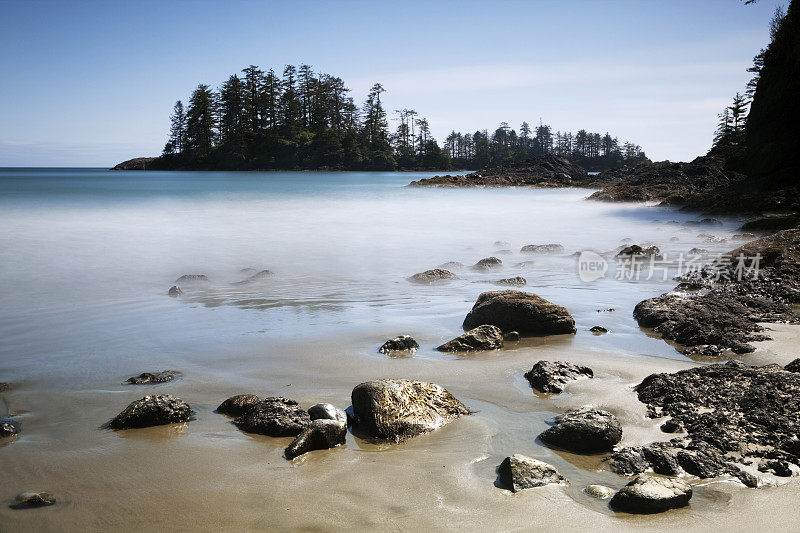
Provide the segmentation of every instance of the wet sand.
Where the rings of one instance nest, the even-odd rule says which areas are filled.
[[[588,403],[614,412],[624,425],[623,446],[667,439],[636,398],[632,387],[651,372],[672,372],[698,363],[572,347],[570,336],[525,341],[498,352],[449,359],[389,358],[365,351],[382,339],[371,332],[362,337],[273,346],[257,341],[237,348],[216,361],[222,379],[214,379],[214,367],[199,375],[183,366],[184,377],[175,383],[135,387],[120,384],[128,375],[110,376],[93,374],[66,382],[18,382],[5,396],[2,409],[17,414],[25,429],[20,439],[3,447],[0,500],[8,501],[23,489],[48,490],[60,500],[56,506],[19,512],[0,506],[0,528],[4,531],[35,530],[344,530],[462,529],[467,530],[760,530],[800,524],[798,481],[793,479],[753,490],[731,480],[698,481],[690,507],[652,516],[614,514],[605,502],[588,497],[581,490],[592,482],[620,488],[627,480],[604,469],[602,456],[581,456],[550,450],[535,439],[555,413]],[[349,434],[346,447],[312,453],[288,463],[281,453],[290,440],[244,434],[213,409],[225,398],[238,392],[289,396],[307,407],[322,400],[346,407],[354,384],[378,377],[418,378],[443,384],[475,412],[437,431],[398,445],[368,443]],[[98,427],[131,401],[152,392],[175,394],[190,403],[197,413],[194,421],[183,425],[115,432]],[[499,461],[513,453],[523,453],[554,464],[570,482],[569,487],[544,487],[515,494],[495,486]],[[564,359],[593,367],[596,378],[571,383],[564,394],[549,397],[534,393],[521,375],[538,359]],[[800,327],[770,324],[775,341],[760,343],[758,352],[741,358],[751,363],[787,362],[796,356]],[[440,339],[426,336],[418,339],[426,350]],[[302,382],[289,378],[300,368],[308,369]]]

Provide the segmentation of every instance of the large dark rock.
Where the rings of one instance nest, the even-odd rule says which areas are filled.
[[[514,492],[526,489],[552,484],[564,484],[566,480],[555,467],[542,461],[519,454],[515,454],[504,459],[498,469],[500,480],[505,487]]]
[[[311,421],[307,412],[297,406],[297,402],[281,397],[269,397],[254,405],[233,422],[243,431],[275,437],[297,436]]]
[[[584,169],[565,158],[553,155],[540,155],[524,161],[507,166],[484,170],[464,175],[446,175],[412,181],[408,186],[461,187],[499,187],[520,186],[543,187],[587,187],[592,185],[596,180],[594,176],[590,176]]]
[[[438,269],[433,269],[423,272],[415,274],[407,278],[409,282],[420,284],[430,284],[446,282],[452,280],[456,280],[459,278],[454,274],[447,270],[436,268]]]
[[[610,505],[613,509],[633,513],[656,513],[688,505],[692,495],[692,487],[683,479],[659,477],[645,474],[639,476],[618,491],[610,501]]]
[[[415,339],[408,335],[401,335],[387,341],[377,350],[381,353],[386,354],[397,351],[405,351],[412,352],[419,348],[419,345]]]
[[[572,333],[576,331],[574,320],[565,308],[554,304],[534,294],[512,290],[494,291],[482,293],[464,320],[463,329],[468,330],[486,324],[497,326],[504,331],[516,331],[523,335],[546,335]]]
[[[173,370],[168,370],[152,373],[148,372],[142,373],[140,375],[128,378],[125,383],[138,385],[145,384],[152,384],[168,382],[173,380],[180,376],[180,372]]]
[[[469,414],[469,410],[445,389],[438,384],[402,379],[383,379],[359,384],[352,390],[352,405],[360,427],[374,438],[398,442],[440,428],[460,416]]]
[[[541,392],[546,393],[558,393],[563,392],[565,385],[571,381],[583,378],[593,378],[593,371],[587,367],[560,361],[551,362],[542,360],[534,364],[531,370],[525,373],[524,377],[528,380],[532,387]]]
[[[610,451],[622,438],[622,429],[621,425],[615,416],[609,412],[597,409],[586,407],[570,410],[556,418],[556,424],[539,435],[540,439],[547,444],[559,447],[569,451],[580,453],[590,453]]]
[[[191,419],[192,413],[190,406],[180,399],[167,395],[150,395],[133,402],[107,424],[109,428],[116,429],[129,429],[176,423],[187,422]]]
[[[21,430],[21,425],[16,421],[10,418],[0,418],[0,438],[3,438],[13,436],[19,434]]]
[[[543,244],[541,245],[531,244],[523,246],[520,251],[521,253],[543,255],[562,253],[564,252],[564,247],[559,244],[552,244]]]
[[[295,439],[285,450],[284,454],[287,460],[291,460],[299,456],[314,450],[329,449],[344,444],[346,439],[347,429],[346,421],[326,419],[317,419],[310,422]]]
[[[217,412],[224,415],[232,417],[238,417],[242,415],[250,409],[262,401],[261,397],[251,394],[241,394],[229,398],[222,402],[217,408]]]
[[[458,337],[439,346],[437,350],[445,352],[468,351],[493,350],[503,348],[503,336],[502,332],[498,327],[490,325],[482,325],[468,331]]]

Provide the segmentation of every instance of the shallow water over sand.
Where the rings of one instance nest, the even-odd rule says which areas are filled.
[[[0,380],[14,384],[0,402],[0,416],[11,414],[24,425],[20,438],[0,445],[0,529],[211,529],[378,528],[553,529],[743,525],[742,509],[759,509],[767,495],[776,503],[789,500],[794,488],[748,490],[732,483],[707,483],[697,489],[691,508],[656,517],[615,516],[605,504],[581,493],[587,483],[622,486],[626,480],[603,469],[602,456],[586,457],[551,451],[535,440],[556,412],[588,403],[611,409],[624,422],[624,445],[666,438],[645,415],[630,387],[652,372],[677,370],[693,364],[672,347],[640,330],[630,314],[635,303],[673,288],[660,270],[653,279],[580,281],[573,251],[611,251],[625,238],[656,244],[670,256],[697,246],[716,252],[731,250],[737,221],[692,226],[698,216],[657,207],[586,202],[587,190],[455,190],[403,188],[422,173],[133,173],[92,170],[0,170]],[[379,377],[414,378],[440,382],[476,412],[438,431],[400,445],[375,445],[349,435],[346,448],[313,453],[290,464],[280,455],[290,440],[244,435],[213,409],[230,394],[247,393],[290,396],[306,407],[324,400],[346,408],[354,384]],[[433,348],[458,334],[464,316],[482,291],[499,289],[491,281],[519,275],[528,279],[528,290],[566,307],[576,319],[577,335],[527,339],[500,352],[465,356],[442,355]],[[130,402],[152,392],[170,393],[189,402],[197,417],[187,425],[118,432],[99,428]],[[555,464],[572,483],[567,489],[551,487],[514,495],[495,486],[497,464],[512,452],[530,455]],[[574,383],[559,397],[535,395],[521,376],[538,359],[567,360],[592,366],[597,378]],[[451,260],[469,265],[492,254],[504,261],[500,272],[456,271],[461,280],[438,286],[411,285],[405,277]],[[46,509],[14,512],[5,506],[18,492],[34,489],[54,492],[60,504]],[[376,353],[382,341],[401,333],[413,334],[422,347],[413,357],[392,358]],[[183,372],[180,381],[154,386],[122,385],[128,376],[167,368]],[[210,284],[181,287],[185,295],[172,299],[165,292],[181,274],[207,274]],[[521,255],[522,245],[552,243],[566,247],[560,256]],[[253,273],[248,268],[275,272],[272,277],[253,283],[240,283]],[[705,232],[730,240],[712,245],[698,235]],[[596,337],[587,330],[598,323],[611,333]]]

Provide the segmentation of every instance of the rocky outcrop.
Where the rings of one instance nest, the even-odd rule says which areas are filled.
[[[498,469],[499,477],[502,485],[514,492],[518,492],[522,490],[553,484],[565,484],[566,480],[555,467],[542,461],[519,454],[515,454],[504,459]]]
[[[452,280],[456,280],[459,278],[454,274],[447,270],[438,268],[425,271],[424,272],[415,274],[407,278],[409,282],[420,284],[430,284],[446,282]]]
[[[352,390],[352,403],[359,427],[375,438],[399,442],[439,428],[464,415],[469,414],[469,410],[445,389],[438,384],[402,379],[383,379],[359,384]]]
[[[419,347],[419,345],[415,339],[408,335],[401,335],[391,339],[387,340],[378,350],[380,353],[387,354],[391,352],[401,351],[410,352],[416,351]]]
[[[498,327],[490,325],[481,325],[466,332],[460,336],[437,347],[437,351],[447,352],[470,351],[493,350],[503,348],[503,336],[502,332]]]
[[[297,402],[281,397],[269,397],[254,405],[235,420],[234,422],[242,431],[276,437],[298,436],[311,422],[308,412],[298,407]]]
[[[232,417],[238,417],[242,415],[254,406],[261,402],[262,398],[252,394],[241,394],[229,398],[222,402],[217,408],[217,412],[224,415]]]
[[[417,187],[507,187],[512,186],[549,187],[585,187],[592,186],[596,181],[595,177],[589,175],[584,169],[564,158],[552,155],[541,155],[513,165],[484,170],[464,175],[446,175],[412,181],[408,186]]]
[[[499,258],[495,257],[488,257],[480,260],[474,265],[472,266],[472,270],[481,271],[486,271],[497,270],[502,268],[502,262]]]
[[[565,308],[554,304],[534,294],[512,290],[494,291],[482,293],[464,320],[463,329],[468,330],[484,324],[497,326],[504,331],[516,331],[523,335],[543,335],[575,333],[576,329],[573,318]]]
[[[549,428],[538,436],[544,443],[578,453],[593,453],[609,451],[622,439],[622,426],[614,415],[606,411],[588,407],[570,410],[555,418],[555,425]]]
[[[650,475],[640,475],[616,493],[610,502],[611,509],[633,513],[656,513],[687,506],[692,496],[692,487],[683,479],[659,477]]]
[[[534,244],[530,244],[522,247],[520,251],[521,253],[542,255],[546,255],[560,253],[564,253],[564,247],[559,244],[546,244],[538,245]]]
[[[525,373],[524,376],[529,382],[533,388],[543,393],[559,393],[563,392],[565,385],[571,381],[584,378],[593,378],[593,371],[587,367],[560,361],[551,362],[542,360],[534,364],[531,370]]]
[[[741,230],[754,231],[767,231],[769,232],[790,229],[800,226],[800,215],[786,215],[782,216],[774,216],[764,217],[749,221],[740,227]]]
[[[314,450],[319,450],[332,448],[344,444],[346,439],[347,429],[346,421],[326,419],[317,419],[310,422],[285,450],[284,454],[287,460],[291,460],[297,457]]]
[[[124,161],[116,165],[109,170],[148,170],[150,167],[152,162],[158,158],[152,157],[140,157]]]
[[[19,434],[21,430],[21,426],[20,423],[10,418],[0,418],[0,438],[4,438],[13,436]]]
[[[150,395],[133,402],[107,424],[109,428],[118,430],[187,422],[191,419],[192,413],[190,406],[180,399],[167,395]]]
[[[152,384],[169,382],[181,376],[180,372],[173,370],[167,370],[153,373],[147,372],[141,373],[140,375],[128,378],[125,383],[138,385],[147,384]]]
[[[519,276],[497,280],[494,283],[498,285],[507,286],[512,286],[521,287],[526,285],[527,283],[526,279],[520,276]]]
[[[13,509],[22,509],[42,507],[53,505],[56,503],[55,497],[46,492],[34,492],[24,492],[16,496],[14,503],[9,506]]]

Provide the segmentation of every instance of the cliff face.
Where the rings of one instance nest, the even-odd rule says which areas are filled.
[[[800,125],[800,0],[793,0],[788,7],[786,16],[765,55],[764,63],[751,107],[746,127],[746,135],[748,150],[748,171],[754,177],[767,177],[776,184],[791,185],[800,183],[800,135],[797,130]]]

